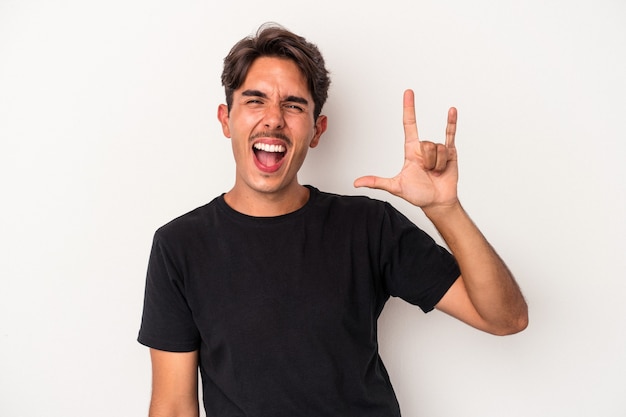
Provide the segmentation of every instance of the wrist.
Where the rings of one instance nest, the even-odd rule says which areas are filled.
[[[459,200],[455,199],[453,202],[437,204],[433,204],[426,206],[422,207],[424,214],[432,221],[439,219],[444,219],[452,215],[461,213],[465,209],[463,209]]]
[[[454,248],[458,249],[458,243],[462,241],[466,242],[471,241],[472,236],[481,235],[479,231],[458,200],[452,204],[439,205],[427,208],[424,213],[433,224],[439,233],[443,238],[451,250],[455,252]]]

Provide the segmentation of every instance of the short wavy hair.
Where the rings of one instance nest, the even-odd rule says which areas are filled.
[[[309,89],[314,101],[314,121],[320,114],[323,106],[327,99],[330,82],[330,77],[325,65],[323,57],[317,46],[309,42],[304,38],[274,23],[266,23],[259,28],[255,36],[251,36],[244,38],[235,44],[224,60],[224,65],[221,80],[225,90],[226,100],[229,112],[232,105],[234,91],[242,85],[253,62],[260,57],[276,57],[290,59],[298,66],[307,80]]]

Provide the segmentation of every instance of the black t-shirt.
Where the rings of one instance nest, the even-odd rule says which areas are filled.
[[[223,196],[161,227],[155,234],[148,270],[143,317],[138,341],[150,347],[168,351],[199,351],[204,400],[207,416],[231,417],[240,416],[268,417],[295,416],[400,416],[399,408],[385,368],[378,354],[377,320],[388,297],[397,295],[426,311],[431,311],[460,273],[453,257],[389,204],[364,197],[337,196],[310,187],[310,198],[306,205],[293,213],[276,217],[252,217],[236,212],[225,203]]]

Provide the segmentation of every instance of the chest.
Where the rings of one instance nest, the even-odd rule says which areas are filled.
[[[296,223],[286,227],[263,227],[240,230],[231,227],[229,232],[223,231],[209,237],[197,252],[193,253],[186,274],[186,291],[191,310],[204,338],[213,342],[236,343],[240,342],[266,344],[280,340],[284,343],[294,338],[316,340],[347,332],[368,335],[372,333],[383,300],[378,286],[377,263],[368,237],[361,232],[341,225],[323,226]]]

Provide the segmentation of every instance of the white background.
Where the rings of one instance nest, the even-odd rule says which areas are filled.
[[[171,219],[208,201],[232,185],[233,167],[229,141],[221,135],[215,108],[224,100],[219,78],[223,58],[234,43],[266,21],[276,21],[319,44],[334,78],[326,108],[330,127],[302,170],[301,181],[335,193],[364,193],[390,201],[429,232],[434,231],[418,211],[382,192],[352,189],[352,179],[365,174],[394,175],[402,163],[401,91],[412,87],[416,93],[418,122],[423,139],[443,140],[447,107],[454,105],[459,111],[460,198],[469,212],[515,273],[530,305],[530,326],[523,334],[502,338],[483,334],[437,312],[426,315],[402,302],[390,301],[380,321],[380,346],[405,417],[626,416],[626,254],[626,192],[625,145],[626,3],[620,0],[578,1],[387,1],[374,4],[322,0],[300,3],[277,1],[156,1],[152,0],[66,1],[0,0],[0,280],[0,416],[146,416],[150,390],[149,351],[135,341],[140,320],[146,263],[154,229]]]

